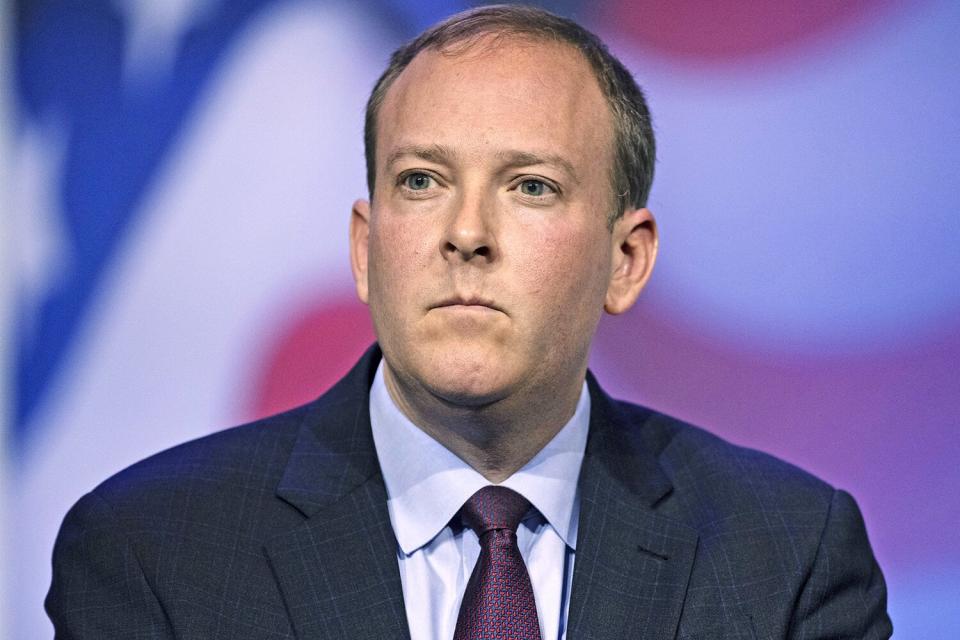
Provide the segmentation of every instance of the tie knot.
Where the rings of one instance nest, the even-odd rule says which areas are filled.
[[[530,507],[530,503],[520,494],[506,487],[489,485],[479,490],[468,499],[461,510],[461,516],[464,524],[472,529],[479,537],[491,530],[508,529],[515,533],[521,520]]]

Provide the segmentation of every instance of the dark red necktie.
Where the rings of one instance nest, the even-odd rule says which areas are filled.
[[[540,629],[531,581],[517,544],[517,527],[531,504],[519,494],[505,487],[487,486],[476,492],[461,508],[462,523],[475,531],[480,540],[481,552],[466,589],[461,605],[453,640],[540,640]]]

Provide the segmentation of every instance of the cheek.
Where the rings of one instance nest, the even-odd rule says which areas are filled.
[[[607,239],[580,227],[555,225],[542,232],[537,243],[527,245],[524,249],[526,267],[523,272],[528,291],[539,293],[538,298],[545,302],[552,302],[564,308],[554,308],[558,314],[564,313],[563,309],[594,305],[605,296],[607,274],[609,267]]]
[[[374,285],[385,295],[396,297],[402,293],[403,288],[415,286],[413,275],[420,271],[428,259],[428,239],[422,229],[410,224],[400,224],[396,218],[383,218],[371,227],[370,248],[371,277]]]

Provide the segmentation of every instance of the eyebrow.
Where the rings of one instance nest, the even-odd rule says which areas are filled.
[[[552,153],[540,153],[517,150],[504,150],[496,153],[496,157],[505,163],[504,168],[514,168],[537,165],[550,165],[555,166],[566,172],[575,182],[579,182],[576,171],[571,162],[561,155]],[[457,153],[450,148],[439,144],[429,145],[407,145],[399,147],[390,153],[387,158],[388,167],[404,157],[410,156],[441,165],[451,165]]]
[[[436,144],[430,145],[408,145],[400,147],[391,152],[387,158],[387,166],[390,166],[405,156],[411,156],[437,164],[450,165],[452,158],[455,154],[449,148]]]
[[[576,182],[578,182],[577,174],[572,164],[564,157],[558,154],[548,153],[536,153],[517,150],[509,150],[496,153],[497,157],[503,159],[506,163],[506,167],[510,168],[537,165],[550,165],[558,167],[564,171]]]

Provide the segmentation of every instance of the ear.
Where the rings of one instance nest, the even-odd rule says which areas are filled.
[[[368,261],[370,210],[370,204],[367,200],[359,199],[353,205],[350,224],[350,252],[351,266],[358,296],[363,303],[368,303]]]
[[[605,301],[604,308],[609,314],[620,314],[632,307],[651,275],[658,248],[658,234],[655,220],[652,213],[645,208],[626,211],[622,217],[616,221],[612,234],[613,249],[612,254],[611,277]]]

